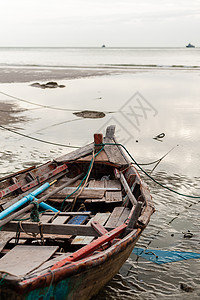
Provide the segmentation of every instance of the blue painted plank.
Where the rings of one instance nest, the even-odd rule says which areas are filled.
[[[78,225],[82,224],[88,217],[89,216],[78,215],[76,216],[75,216],[66,224],[71,224]]]

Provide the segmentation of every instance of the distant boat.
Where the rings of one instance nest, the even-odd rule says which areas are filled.
[[[103,44],[102,47],[103,48],[107,47]]]
[[[189,44],[185,46],[188,48],[195,48],[195,46],[189,43]]]

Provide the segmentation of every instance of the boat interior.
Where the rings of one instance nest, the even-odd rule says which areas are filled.
[[[95,142],[82,148],[41,166],[31,168],[0,179],[1,211],[5,211],[14,205],[21,199],[46,182],[51,182],[50,186],[27,204],[33,207],[26,211],[27,203],[6,217],[0,220],[1,231],[0,256],[0,278],[12,281],[24,280],[38,276],[46,272],[60,261],[72,258],[69,262],[90,256],[105,250],[116,243],[132,230],[139,227],[144,228],[148,221],[142,215],[146,208],[146,188],[141,183],[139,175],[117,146],[96,147],[94,152]],[[99,237],[103,237],[113,230],[131,222],[131,227],[127,231],[127,227],[115,234],[109,239],[96,244],[92,250],[87,252],[88,245],[92,245]],[[37,199],[47,199],[49,208],[44,210],[42,206],[38,205]],[[107,131],[106,141],[114,142]],[[133,211],[136,212],[133,219]],[[5,222],[7,217],[9,222]]]

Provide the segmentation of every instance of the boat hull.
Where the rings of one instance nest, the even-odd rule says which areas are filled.
[[[112,247],[112,250],[105,252],[103,257],[99,257],[93,260],[86,260],[79,269],[86,269],[71,276],[64,276],[68,274],[65,269],[58,277],[64,277],[60,280],[53,283],[47,286],[41,286],[41,282],[38,282],[38,287],[37,287],[30,283],[22,287],[17,287],[16,291],[15,289],[3,287],[1,294],[1,299],[20,300],[45,300],[49,299],[54,300],[77,300],[75,299],[87,300],[98,293],[116,274],[130,255],[135,245],[141,234],[141,230],[137,230],[136,233],[131,233],[117,245]]]

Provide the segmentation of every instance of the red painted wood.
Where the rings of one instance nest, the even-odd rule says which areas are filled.
[[[98,144],[102,144],[103,142],[103,134],[99,133],[95,134],[94,135],[94,143],[98,145]]]
[[[91,225],[100,235],[104,235],[105,234],[109,232],[99,223],[100,222],[95,221],[91,221]]]
[[[21,187],[23,183],[22,180],[20,183],[20,181],[0,191],[0,197],[2,197],[20,188],[21,188]]]
[[[56,168],[50,172],[45,174],[42,176],[38,177],[38,179],[36,179],[25,185],[21,187],[21,190],[24,192],[37,185],[40,183],[44,182],[44,181],[53,176],[54,176],[59,173],[67,169],[68,168],[66,164],[64,164]]]
[[[51,270],[54,270],[59,268],[63,266],[68,262],[76,261],[81,259],[83,258],[94,251],[94,250],[98,248],[102,245],[112,240],[123,232],[127,226],[126,224],[122,224],[122,225],[103,235],[97,239],[93,241],[89,244],[76,251],[73,255],[71,255],[52,266]]]
[[[24,181],[20,181],[0,191],[0,198],[20,188],[23,192],[24,192],[28,190],[35,186],[39,185],[38,184],[43,182],[49,178],[56,175],[57,174],[63,171],[68,168],[66,164],[62,164],[64,165],[59,166],[50,172],[43,175],[34,180],[29,183],[25,185],[24,186]]]

